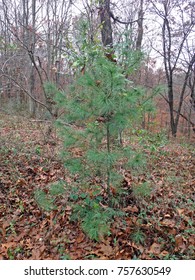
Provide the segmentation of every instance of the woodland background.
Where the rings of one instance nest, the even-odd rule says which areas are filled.
[[[195,131],[195,1],[185,0],[123,0],[80,0],[2,0],[0,6],[0,259],[195,259],[195,252],[195,167],[194,147]],[[113,103],[98,99],[101,95],[109,100],[107,92],[110,92]],[[121,116],[122,108],[124,112],[124,120]],[[94,142],[91,146],[89,136]],[[113,123],[119,125],[116,130]]]
[[[24,109],[34,117],[46,117],[51,114],[52,102],[44,91],[44,83],[48,81],[53,82],[60,88],[65,88],[74,78],[75,66],[74,62],[80,55],[84,57],[84,53],[79,43],[79,34],[83,21],[87,21],[88,27],[86,40],[99,44],[108,45],[128,43],[127,49],[140,51],[144,52],[144,58],[140,67],[132,78],[136,83],[147,88],[146,94],[157,85],[164,85],[164,90],[155,98],[158,112],[155,117],[156,129],[172,130],[172,134],[179,128],[179,132],[190,137],[194,124],[194,29],[194,1],[188,1],[112,1],[57,1],[3,1],[1,5],[0,37],[1,41],[0,53],[1,73],[0,79],[1,97],[1,110],[12,107],[18,108],[18,110]],[[145,115],[142,126],[148,126],[154,118],[152,115]],[[84,65],[78,65],[81,71]]]

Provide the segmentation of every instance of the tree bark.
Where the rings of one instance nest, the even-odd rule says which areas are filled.
[[[30,41],[29,39],[31,53],[29,54],[33,56],[33,60],[34,60],[35,46],[36,41],[35,34],[35,25],[36,7],[36,0],[32,0],[32,31],[30,35],[29,33]],[[30,64],[31,62],[30,71],[30,90],[31,96],[35,96],[35,72],[34,65],[33,65],[31,57],[30,58]],[[30,113],[32,117],[35,117],[36,115],[36,103],[31,97],[30,100]]]
[[[144,13],[143,8],[143,4],[144,0],[140,0],[140,5],[138,15],[138,22],[137,20],[138,28],[138,33],[136,43],[136,50],[141,50],[142,43],[143,37],[143,21],[144,21],[143,17]]]
[[[112,47],[113,45],[113,40],[112,29],[111,18],[110,13],[111,15],[110,6],[110,0],[100,0],[100,18],[102,26],[101,33],[103,46],[108,47]]]

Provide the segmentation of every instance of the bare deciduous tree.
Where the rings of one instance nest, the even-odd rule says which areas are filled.
[[[60,72],[63,72],[64,67],[63,60],[63,46],[66,42],[67,35],[70,25],[70,11],[71,1],[61,0],[43,1],[33,0],[11,1],[3,0],[3,4],[0,8],[0,25],[4,46],[4,51],[0,48],[1,78],[3,90],[12,87],[12,97],[16,97],[14,92],[29,96],[21,99],[27,101],[31,115],[35,115],[37,105],[45,106],[52,115],[52,99],[46,93],[44,89],[44,82],[48,80],[54,81],[60,86]],[[2,51],[5,54],[2,56]]]
[[[195,62],[195,55],[192,56],[185,67],[185,76],[183,77],[183,81],[179,91],[180,92],[176,91],[175,77],[178,73],[178,72],[182,67],[182,62],[184,58],[184,54],[188,40],[195,30],[195,23],[193,15],[192,17],[192,12],[194,8],[194,4],[190,1],[171,1],[167,0],[163,1],[159,0],[160,1],[151,1],[153,9],[154,14],[157,15],[157,20],[159,20],[161,27],[161,35],[162,45],[161,49],[156,49],[161,56],[163,58],[167,84],[167,101],[169,106],[171,131],[173,136],[176,137],[179,121],[182,112],[182,108],[184,97],[187,91],[188,80],[191,74],[192,69]]]

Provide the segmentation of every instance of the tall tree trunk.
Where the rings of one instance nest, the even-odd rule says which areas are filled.
[[[35,97],[34,96],[35,80],[35,74],[34,67],[35,66],[31,65],[30,74],[30,92],[31,96]],[[36,113],[36,104],[35,100],[33,100],[30,96],[29,101],[29,109],[31,117],[35,117]]]
[[[137,20],[138,26],[138,33],[136,43],[136,50],[141,50],[142,43],[143,37],[143,20],[144,22],[143,15],[144,15],[143,6],[144,0],[140,0],[140,5],[138,15],[138,22]]]
[[[29,39],[30,47],[30,55],[32,55],[31,62],[30,79],[30,92],[31,96],[35,97],[35,71],[34,66],[32,62],[33,60],[34,62],[35,45],[36,41],[35,34],[35,29],[36,11],[36,0],[32,0],[32,31],[30,35],[30,41]],[[30,101],[30,113],[32,117],[35,117],[36,113],[36,103],[32,98]]]
[[[170,121],[171,133],[173,137],[176,137],[177,131],[177,129],[178,123],[175,122],[174,111],[174,107],[173,88],[171,84],[168,87],[168,98],[169,102],[168,100],[169,107]]]
[[[110,0],[100,0],[100,18],[102,26],[101,32],[102,40],[103,45],[106,47],[106,46],[111,47],[113,46],[112,26],[111,22],[111,18],[110,13],[111,15],[110,6]]]

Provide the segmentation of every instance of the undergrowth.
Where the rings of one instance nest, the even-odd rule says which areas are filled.
[[[150,149],[150,135],[144,138],[141,145],[141,137],[135,133],[129,140],[133,148],[144,152],[147,160],[145,167],[134,173],[127,169],[122,170],[124,178],[119,193],[112,186],[112,198],[115,202],[113,208],[107,205],[107,196],[98,177],[94,178],[86,184],[80,184],[77,176],[71,176],[66,171],[60,161],[54,160],[46,160],[48,155],[40,139],[41,135],[35,124],[33,129],[40,147],[40,154],[36,153],[28,130],[31,125],[31,121],[25,126],[26,119],[18,125],[18,119],[10,118],[10,126],[6,116],[6,123],[1,120],[0,171],[0,221],[1,225],[0,234],[0,242],[4,245],[0,247],[0,254],[2,259],[41,259],[45,258],[56,259],[80,259],[89,258],[126,259],[194,259],[195,238],[195,226],[194,221],[195,215],[194,196],[195,192],[194,185],[195,172],[194,167],[194,145],[170,141],[151,135],[154,148]],[[17,126],[19,137],[7,137],[7,135],[13,135]],[[22,141],[22,152],[18,151]],[[27,152],[30,147],[31,153]]]

